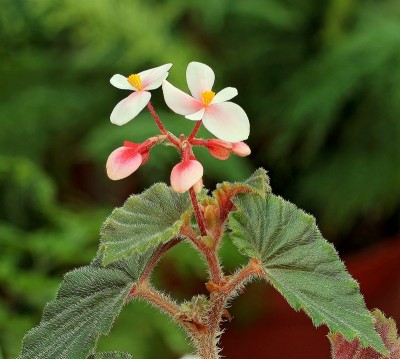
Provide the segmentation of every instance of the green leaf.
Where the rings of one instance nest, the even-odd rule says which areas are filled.
[[[260,260],[267,280],[281,293],[295,310],[303,309],[311,318],[316,327],[325,323],[332,332],[341,332],[347,340],[358,337],[364,346],[370,346],[382,353],[387,352],[380,338],[374,329],[373,321],[360,293],[358,284],[348,273],[333,246],[324,239],[317,228],[314,218],[281,198],[271,194],[264,198],[252,195],[239,195],[234,201],[238,210],[230,215],[229,224],[233,241],[243,254]]]
[[[258,168],[244,183],[245,185],[249,186],[251,190],[255,193],[259,194],[260,196],[265,197],[265,194],[271,192],[270,181],[266,170],[262,168]]]
[[[90,359],[132,359],[132,358],[131,354],[127,353],[119,352],[105,352],[101,353],[97,353]]]
[[[95,347],[100,335],[107,335],[120,312],[133,285],[141,275],[153,251],[147,251],[142,254],[137,254],[126,260],[117,262],[105,268],[100,266],[100,254],[92,264],[72,271],[66,274],[58,292],[57,297],[46,306],[40,324],[25,335],[21,353],[18,359],[46,359],[63,358],[68,359],[87,358]]]
[[[131,255],[132,253],[145,251],[148,248],[152,248],[161,243],[166,242],[178,234],[187,212],[191,210],[191,204],[189,194],[178,194],[164,184],[158,183],[139,195],[132,195],[125,203],[122,207],[115,209],[105,222],[101,231],[101,247],[104,251],[103,264],[108,264],[112,262]]]

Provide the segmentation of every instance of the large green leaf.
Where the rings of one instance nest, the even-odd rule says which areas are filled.
[[[122,207],[115,209],[105,222],[101,231],[101,247],[104,251],[103,263],[108,264],[112,262],[128,256],[135,252],[141,252],[146,249],[154,247],[161,243],[166,242],[178,234],[184,217],[191,208],[190,198],[188,194],[178,194],[164,184],[158,183],[139,195],[132,195],[125,203]]]
[[[234,201],[238,210],[230,215],[229,224],[233,241],[243,254],[260,259],[265,273],[265,277],[286,299],[295,310],[303,309],[311,318],[315,325],[327,324],[332,332],[341,332],[347,340],[358,337],[364,346],[370,346],[383,353],[387,352],[380,338],[374,329],[373,321],[360,293],[358,284],[348,273],[333,246],[322,237],[315,223],[315,219],[292,204],[279,197],[270,194],[265,198],[254,195],[239,195]]]
[[[57,297],[46,306],[40,324],[28,332],[24,338],[21,354],[17,359],[50,359],[61,358],[68,359],[87,358],[92,352],[100,335],[107,335],[110,331],[114,321],[119,314],[133,285],[139,279],[152,252],[149,250],[142,254],[137,254],[126,260],[117,262],[105,268],[100,266],[100,259],[98,258],[90,265],[72,271],[66,274],[58,292]]]

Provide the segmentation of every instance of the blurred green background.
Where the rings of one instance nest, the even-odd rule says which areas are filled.
[[[248,142],[254,152],[249,158],[218,161],[199,149],[197,153],[205,168],[205,185],[212,189],[219,180],[243,180],[260,165],[269,171],[273,190],[316,216],[324,235],[335,243],[341,254],[357,251],[399,234],[400,210],[400,5],[397,0],[376,1],[360,0],[193,0],[144,1],[120,0],[78,1],[73,0],[0,0],[0,348],[5,359],[17,356],[23,334],[38,323],[45,303],[53,298],[64,273],[91,260],[97,249],[99,226],[114,206],[120,206],[129,194],[139,192],[156,181],[168,181],[170,169],[179,159],[172,149],[158,148],[153,151],[148,163],[133,176],[119,182],[107,180],[104,167],[108,154],[125,140],[138,142],[158,132],[150,116],[145,112],[124,127],[113,126],[109,121],[110,110],[128,93],[112,87],[108,81],[115,72],[127,75],[169,62],[174,63],[168,80],[186,90],[185,73],[187,64],[194,60],[209,64],[216,73],[215,89],[231,86],[238,87],[239,95],[235,100],[248,112],[251,123],[251,136]],[[174,358],[190,350],[180,332],[148,306],[138,303],[126,308],[110,338],[100,341],[100,348],[128,350],[137,358]],[[205,277],[203,265],[187,244],[173,250],[157,271],[156,281],[182,299],[197,291]],[[193,123],[171,113],[163,102],[160,90],[153,92],[153,102],[167,128],[177,133],[190,131]],[[226,267],[231,268],[241,260],[228,243],[224,253]],[[162,273],[162,269],[176,273],[174,278]],[[187,279],[194,276],[198,284],[190,284]]]

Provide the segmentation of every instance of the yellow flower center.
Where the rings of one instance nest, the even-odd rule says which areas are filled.
[[[203,91],[201,95],[204,105],[209,105],[213,99],[215,95],[215,92],[211,91]]]
[[[141,80],[140,75],[136,74],[133,74],[128,77],[128,82],[138,90],[141,90],[142,88],[142,84]]]

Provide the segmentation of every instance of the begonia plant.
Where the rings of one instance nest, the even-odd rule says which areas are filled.
[[[156,183],[142,193],[131,195],[121,207],[115,209],[105,221],[100,231],[101,239],[97,254],[90,264],[66,274],[55,299],[46,306],[41,322],[25,335],[19,359],[131,358],[131,354],[120,352],[100,353],[96,348],[100,336],[108,335],[116,319],[126,305],[133,301],[144,300],[172,319],[186,334],[193,345],[193,353],[186,356],[201,359],[220,359],[221,323],[232,319],[228,309],[231,302],[244,291],[245,285],[254,280],[265,280],[278,290],[295,311],[304,310],[315,326],[326,325],[329,329],[333,358],[399,358],[399,343],[394,322],[385,318],[381,312],[371,313],[366,307],[357,282],[350,276],[334,247],[322,237],[313,217],[272,192],[267,172],[261,168],[243,182],[222,182],[212,191],[205,189],[203,183],[204,167],[196,157],[196,147],[205,147],[210,155],[224,161],[232,155],[243,157],[250,155],[250,147],[244,142],[250,134],[250,121],[241,106],[229,101],[239,93],[235,88],[227,87],[216,93],[213,90],[215,75],[210,66],[192,61],[187,67],[186,76],[190,95],[178,89],[166,80],[172,64],[167,64],[127,76],[116,74],[109,81],[117,88],[133,92],[117,104],[111,114],[110,120],[114,125],[124,125],[133,119],[147,106],[160,132],[140,143],[126,141],[109,155],[106,165],[107,176],[112,180],[119,180],[130,176],[149,160],[152,147],[165,144],[177,161],[171,170],[170,184]],[[191,243],[207,265],[208,279],[204,284],[209,295],[196,295],[190,300],[179,302],[168,294],[154,287],[152,280],[152,272],[164,254],[183,242]],[[152,91],[161,87],[167,105],[172,111],[195,123],[191,134],[174,134],[168,131],[150,101]],[[219,254],[222,241],[231,241],[249,261],[230,274],[224,270]],[[197,138],[198,131],[202,125],[216,138]],[[259,355],[268,358],[268,349]]]

